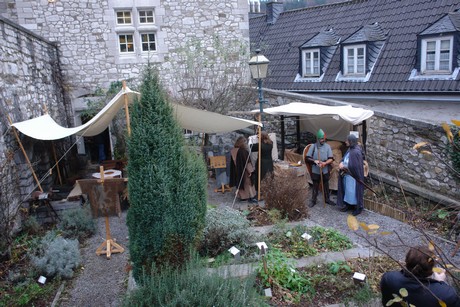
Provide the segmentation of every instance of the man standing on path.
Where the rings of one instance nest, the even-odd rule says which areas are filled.
[[[330,175],[330,171],[329,166],[334,162],[333,153],[331,147],[326,142],[326,136],[323,130],[319,129],[317,133],[317,142],[309,147],[306,157],[306,163],[310,163],[312,166],[311,178],[313,183],[312,192],[312,196],[311,201],[308,207],[312,207],[316,205],[318,193],[320,185],[320,181],[322,180],[321,186],[322,186],[324,198],[326,203],[330,205],[336,205],[330,198],[329,181]]]

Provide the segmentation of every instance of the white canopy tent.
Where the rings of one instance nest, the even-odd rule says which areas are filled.
[[[353,125],[357,125],[361,123],[372,116],[374,113],[373,111],[348,105],[338,106],[330,106],[311,103],[294,102],[284,105],[263,109],[264,113],[283,116],[299,116],[300,130],[303,131],[308,131],[314,133],[319,129],[324,129],[328,139],[332,139],[344,141],[348,135]],[[253,113],[259,112],[259,110],[254,110]]]
[[[54,121],[52,117],[48,114],[24,121],[13,123],[9,116],[10,124],[22,133],[35,139],[44,140],[58,140],[73,135],[86,136],[88,137],[97,135],[104,131],[110,124],[120,109],[124,106],[126,112],[128,129],[128,133],[130,132],[129,121],[129,115],[127,109],[128,104],[133,102],[135,98],[140,98],[140,93],[131,90],[124,84],[123,89],[99,112],[88,122],[77,127],[69,128],[63,127]],[[197,132],[210,133],[228,132],[245,128],[252,125],[262,125],[257,122],[223,115],[180,105],[173,104],[175,118],[183,128]],[[43,190],[18,136],[16,130],[13,130],[39,188],[43,193]],[[55,157],[57,166],[59,160]]]
[[[95,136],[102,132],[108,127],[120,108],[124,106],[126,98],[131,104],[135,99],[140,97],[140,93],[133,91],[126,87],[122,90],[98,113],[89,121],[81,126],[70,128],[63,127],[56,123],[49,114],[24,121],[11,124],[24,134],[35,139],[46,140],[55,140],[64,138],[75,134],[82,136]],[[197,132],[214,133],[228,132],[245,128],[252,125],[259,125],[259,123],[254,121],[241,119],[203,110],[201,110],[177,104],[173,104],[174,114],[178,122],[183,128]]]

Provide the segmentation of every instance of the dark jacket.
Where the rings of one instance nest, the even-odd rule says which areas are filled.
[[[273,144],[263,143],[261,143],[261,179],[262,181],[265,177],[267,173],[273,172],[273,167],[274,169],[272,155]],[[251,177],[256,185],[257,187],[258,179],[258,166],[259,168],[258,157],[255,164],[255,169],[253,177],[252,175]],[[259,148],[259,144],[257,143],[252,146],[251,152],[258,152]]]
[[[232,161],[230,168],[230,175],[229,186],[232,187],[236,187],[241,190],[244,190],[244,180],[242,180],[242,176],[244,176],[247,162],[248,164],[249,153],[246,149],[240,148],[239,147],[236,157],[236,161]]]
[[[384,274],[381,279],[380,286],[382,294],[382,303],[385,307],[388,301],[394,298],[393,294],[400,296],[400,289],[404,288],[408,291],[408,296],[402,300],[417,307],[436,307],[440,306],[438,300],[414,278],[406,275],[403,271],[392,271]],[[449,307],[460,307],[460,299],[453,287],[444,282],[435,280],[430,278],[420,279],[423,284]],[[394,304],[395,306],[399,306],[398,304]]]

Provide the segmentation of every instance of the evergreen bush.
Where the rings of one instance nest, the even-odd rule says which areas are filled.
[[[206,210],[206,198],[207,174],[203,159],[195,153],[188,151],[181,129],[173,116],[173,111],[159,82],[157,73],[149,66],[144,75],[141,87],[141,99],[132,105],[131,135],[128,141],[128,151],[129,161],[127,170],[129,175],[128,189],[130,197],[130,208],[127,215],[127,222],[130,240],[129,244],[130,254],[133,264],[134,277],[140,282],[139,278],[143,270],[149,271],[152,264],[165,262],[181,266],[189,256],[190,248],[197,244],[203,228]]]
[[[206,225],[204,230],[200,248],[200,254],[214,257],[233,246],[234,245],[240,245],[244,246],[257,241],[254,234],[250,229],[250,223],[241,212],[226,206],[225,207],[214,209],[208,209],[206,216]]]
[[[42,239],[40,245],[34,254],[30,255],[32,263],[39,272],[47,277],[52,277],[56,276],[64,278],[71,278],[73,275],[73,269],[79,266],[81,260],[78,241],[76,240],[69,240],[57,235],[54,231],[49,231]]]
[[[124,299],[123,306],[180,306],[184,307],[191,306],[270,306],[263,301],[262,297],[258,294],[254,274],[245,279],[235,278],[224,278],[214,273],[207,270],[203,263],[194,258],[181,270],[171,267],[162,268],[161,272],[153,270],[151,275],[145,278],[145,283]]]
[[[96,223],[92,217],[91,212],[89,207],[85,205],[84,207],[76,209],[65,211],[60,221],[57,226],[62,233],[65,238],[77,239],[81,241],[88,237],[92,236],[96,231]]]

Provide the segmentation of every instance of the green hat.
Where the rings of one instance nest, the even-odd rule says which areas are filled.
[[[321,129],[319,129],[316,136],[317,136],[318,140],[319,139],[325,138],[325,134],[323,130]]]

